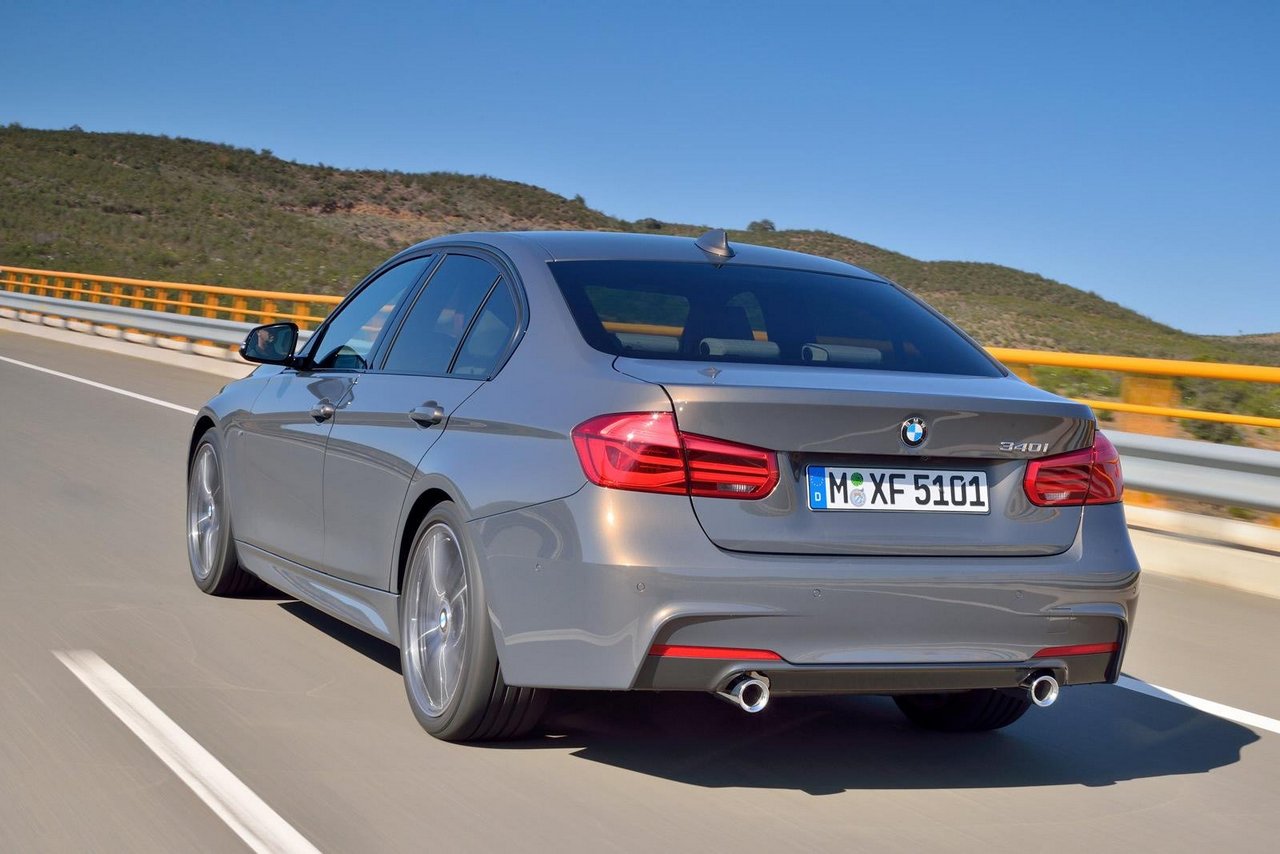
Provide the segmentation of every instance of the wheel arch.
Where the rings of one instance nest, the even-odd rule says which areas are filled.
[[[209,430],[214,429],[216,425],[214,419],[206,413],[202,413],[198,418],[193,428],[189,444],[187,456],[187,467],[189,470],[197,447],[201,439]]]
[[[395,574],[391,592],[399,596],[407,568],[409,554],[416,531],[431,510],[443,502],[456,500],[449,492],[437,486],[433,486],[426,489],[415,498],[407,513],[399,535],[399,543],[396,553]]]

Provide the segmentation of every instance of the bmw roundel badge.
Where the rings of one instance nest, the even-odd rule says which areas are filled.
[[[900,434],[903,442],[910,447],[917,447],[923,443],[927,434],[925,424],[922,418],[917,417],[913,417],[904,421],[902,425]]]

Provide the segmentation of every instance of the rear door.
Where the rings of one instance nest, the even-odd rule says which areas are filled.
[[[515,331],[517,313],[510,289],[497,267],[478,255],[450,253],[440,263],[403,317],[378,370],[363,373],[335,417],[324,461],[325,571],[366,586],[388,589],[395,558],[393,553],[402,506],[420,461],[446,428],[450,414],[488,378]]]

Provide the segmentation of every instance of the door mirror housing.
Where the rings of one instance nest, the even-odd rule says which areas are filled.
[[[241,357],[250,362],[290,366],[295,364],[294,350],[298,341],[299,330],[296,324],[289,322],[258,326],[251,330],[239,351]]]

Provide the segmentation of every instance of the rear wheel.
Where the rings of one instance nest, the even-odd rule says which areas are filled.
[[[210,430],[201,437],[193,455],[188,479],[187,536],[190,568],[195,582],[200,589],[212,595],[225,596],[240,595],[258,589],[261,582],[240,567],[233,540],[222,475],[220,446],[215,432]]]
[[[528,733],[536,724],[546,704],[547,690],[511,687],[503,681],[474,551],[466,537],[463,519],[453,503],[446,501],[436,506],[423,521],[413,541],[401,594],[400,642],[402,670],[409,703],[420,724],[435,737],[450,741],[474,741],[517,738]]]
[[[1031,704],[1028,697],[996,690],[974,690],[965,692],[928,694],[907,694],[894,697],[896,704],[911,722],[920,727],[947,732],[973,732],[995,730],[1012,724],[1026,712]]]

